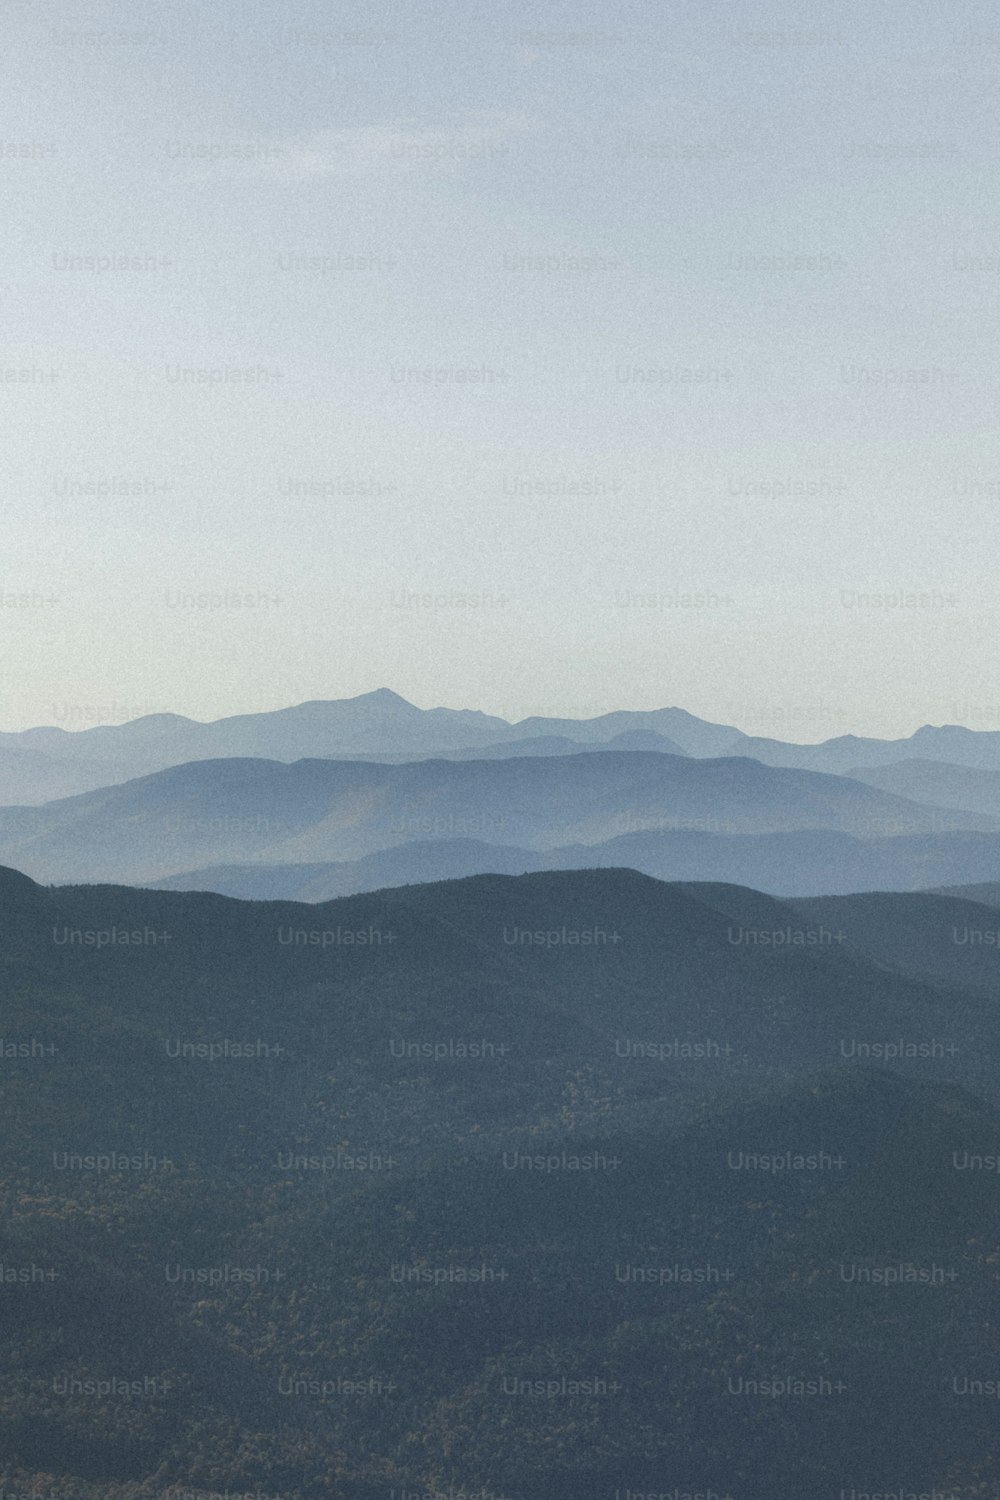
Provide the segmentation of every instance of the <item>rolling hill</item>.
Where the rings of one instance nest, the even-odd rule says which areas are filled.
[[[997,1484],[992,1403],[962,1395],[993,1370],[1000,1198],[986,1163],[1000,1144],[999,1014],[992,998],[908,977],[792,904],[729,885],[668,886],[625,870],[484,877],[307,906],[115,887],[42,888],[14,870],[0,870],[0,990],[4,1005],[5,1157],[0,1235],[5,1320],[0,1477],[11,1494],[41,1485],[84,1500],[251,1491],[297,1500],[471,1491],[534,1500],[634,1492],[657,1473],[733,1495],[825,1495],[832,1475],[859,1490],[887,1473],[912,1490],[937,1488],[958,1471]],[[844,1038],[953,1044],[952,1052],[845,1059]],[[759,941],[798,930],[816,941]],[[984,908],[948,901],[947,918]]]
[[[519,874],[546,869],[630,868],[665,881],[720,881],[744,884],[780,897],[833,895],[867,891],[923,891],[930,882],[1000,875],[1000,837],[992,833],[955,832],[866,839],[820,829],[770,834],[723,834],[677,829],[623,834],[601,843],[563,846],[543,851],[470,839],[417,840],[353,860],[306,863],[260,863],[211,865],[144,883],[160,889],[213,891],[244,899],[281,899],[320,901],[380,888],[491,873]],[[958,885],[940,890],[1000,905],[1000,885]]]
[[[733,835],[825,830],[867,837],[996,826],[988,816],[930,809],[842,777],[766,767],[751,759],[702,760],[636,751],[476,762],[422,761],[393,766],[369,762],[305,760],[291,764],[235,758],[198,762],[39,807],[0,808],[0,857],[40,880],[59,882],[106,880],[145,882],[214,865],[240,863],[311,863],[359,859],[413,840],[471,838],[492,844],[546,850],[571,844],[592,845],[631,831],[692,829]]]

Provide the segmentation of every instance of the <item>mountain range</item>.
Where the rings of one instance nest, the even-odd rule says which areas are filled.
[[[988,876],[1000,880],[1000,839],[995,834],[960,832],[866,839],[822,829],[770,834],[730,835],[677,829],[624,834],[594,845],[569,845],[544,850],[492,844],[472,839],[416,840],[352,860],[208,865],[143,883],[162,889],[211,891],[244,899],[285,899],[314,902],[380,888],[459,878],[481,873],[518,874],[544,870],[627,867],[660,879],[735,882],[781,897],[835,895],[869,891],[919,891],[936,888],[935,882],[956,882],[956,891],[989,904],[1000,904],[1000,885],[967,883]]]
[[[924,726],[908,737],[891,741],[844,735],[813,745],[747,735],[737,728],[705,721],[679,708],[613,712],[589,719],[530,717],[515,723],[475,710],[420,709],[386,688],[349,699],[312,701],[276,711],[230,716],[207,724],[169,713],[150,715],[122,724],[69,729],[56,725],[0,734],[0,802],[10,805],[37,804],[143,776],[185,762],[230,757],[291,761],[316,757],[400,761],[424,758],[496,758],[509,755],[556,755],[590,747],[662,751],[702,758],[749,757],[774,766],[846,775],[916,760],[1000,773],[1000,731],[974,731],[957,725]],[[57,716],[76,724],[72,705],[61,705]],[[994,789],[982,811],[998,811]],[[944,804],[935,785],[928,801]],[[922,801],[915,790],[902,793]]]
[[[462,839],[542,851],[601,844],[624,835],[690,830],[722,835],[776,835],[821,830],[865,839],[963,832],[981,839],[1000,826],[994,816],[928,807],[848,778],[816,772],[770,767],[749,758],[697,759],[641,750],[564,755],[467,761],[423,760],[396,765],[327,759],[281,762],[232,758],[188,763],[114,786],[34,807],[0,807],[0,857],[42,882],[153,881],[218,864],[272,864],[359,860],[417,840]],[[684,851],[686,836],[659,845],[669,859]],[[964,869],[936,880],[990,878],[993,868],[966,876]],[[585,865],[592,860],[587,847],[572,856]],[[718,856],[728,845],[705,846]]]

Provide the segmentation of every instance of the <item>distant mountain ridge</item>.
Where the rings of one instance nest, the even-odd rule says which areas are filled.
[[[589,863],[588,848],[620,836],[659,832],[764,835],[821,830],[863,838],[937,834],[950,829],[995,836],[1000,819],[929,808],[842,776],[767,766],[748,758],[698,759],[638,750],[478,761],[421,760],[400,764],[309,758],[289,764],[271,760],[227,758],[191,763],[40,807],[0,808],[0,857],[41,881],[147,882],[212,865],[360,860],[414,841],[467,839],[546,852],[576,844],[575,864]]]
[[[421,709],[386,688],[347,699],[310,701],[280,710],[231,716],[205,723],[170,713],[150,715],[119,725],[102,725],[76,730],[50,726],[0,734],[0,805],[32,805],[122,782],[189,761],[249,757],[289,762],[311,757],[397,761],[430,758],[479,759],[524,754],[563,754],[570,750],[607,746],[705,758],[748,756],[770,765],[843,774],[914,758],[1000,772],[1000,732],[972,730],[956,725],[924,726],[907,738],[889,741],[844,735],[813,746],[748,735],[734,726],[708,722],[676,706],[648,711],[619,710],[588,719],[532,716],[516,723],[477,710]]]
[[[993,879],[993,883],[940,885],[933,890],[1000,907],[1000,834],[959,831],[865,839],[828,829],[729,835],[690,829],[626,833],[595,845],[576,844],[540,851],[470,839],[417,840],[354,860],[305,863],[255,863],[211,865],[147,883],[158,889],[209,891],[242,899],[320,902],[368,891],[487,874],[519,874],[541,871],[626,867],[663,881],[724,881],[749,886],[779,898],[837,896],[860,892],[921,892],[933,881]]]

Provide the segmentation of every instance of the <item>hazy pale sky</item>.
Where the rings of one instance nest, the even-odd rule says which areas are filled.
[[[997,97],[1000,27],[993,4],[792,5],[373,4],[7,0],[2,24],[3,356],[3,730],[67,719],[111,722],[166,709],[205,719],[389,686],[422,706],[476,707],[512,718],[673,705],[756,732],[813,740],[844,732],[900,735],[929,720],[1000,729],[997,591],[1000,260]]]

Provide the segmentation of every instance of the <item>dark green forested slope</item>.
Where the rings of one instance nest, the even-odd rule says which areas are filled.
[[[100,886],[46,890],[10,871],[0,872],[0,985],[4,1123],[0,1409],[4,1487],[96,1500],[226,1491],[302,1498],[469,1492],[553,1500],[690,1489],[747,1497],[997,1482],[996,1404],[973,1383],[994,1379],[1000,1227],[995,1006],[986,995],[900,975],[836,930],[756,892],[729,886],[667,886],[625,870],[485,878],[357,896],[316,908]],[[940,1040],[951,1049],[873,1065],[844,1058],[845,1038]]]

